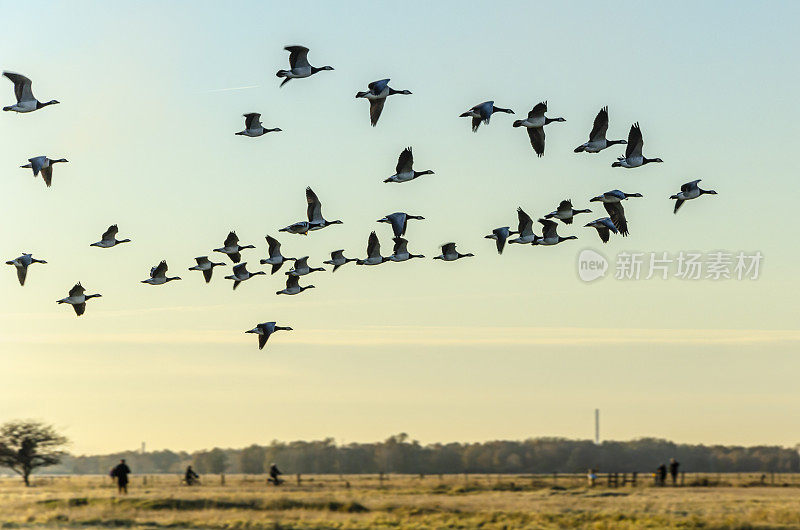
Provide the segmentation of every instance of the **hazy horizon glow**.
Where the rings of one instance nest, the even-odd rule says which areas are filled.
[[[800,439],[797,411],[800,337],[796,314],[800,249],[790,234],[798,193],[794,144],[800,112],[795,100],[798,3],[611,4],[456,3],[376,4],[362,12],[317,1],[297,20],[296,5],[246,2],[225,10],[210,2],[30,2],[25,9],[41,13],[34,35],[25,23],[7,27],[0,68],[30,76],[36,97],[62,103],[27,115],[0,114],[4,223],[0,224],[2,262],[29,251],[49,263],[32,266],[23,289],[9,265],[0,270],[0,420],[35,417],[56,425],[72,439],[74,453],[100,453],[140,447],[190,450],[332,436],[338,441],[375,441],[403,431],[424,443],[555,436],[592,438],[594,408],[602,410],[602,439],[656,436],[680,442],[795,445]],[[446,240],[477,257],[452,263],[424,260],[315,273],[305,280],[318,288],[294,297],[276,296],[285,276],[259,276],[231,291],[230,265],[216,269],[210,286],[187,268],[235,229],[242,242],[258,246],[242,254],[252,272],[266,253],[265,235],[278,236],[286,256],[310,255],[315,267],[340,247],[348,257],[364,257],[368,234],[376,229],[386,255],[391,251],[390,228],[375,221],[394,210],[426,216],[408,227],[409,248],[430,258]],[[756,281],[602,280],[588,285],[576,277],[576,256],[587,247],[603,252],[760,251],[765,257]],[[510,246],[501,257],[483,236],[497,226],[516,226],[516,206],[541,217],[566,198],[594,212],[558,233],[580,237],[552,248]],[[626,138],[631,122],[641,123],[647,155],[666,162],[633,170],[610,168],[622,148],[578,155],[571,149],[586,141],[594,116],[606,104],[610,111],[609,138]],[[631,235],[603,245],[585,223],[606,213],[588,198],[614,188],[645,195],[626,204]],[[542,99],[567,122],[547,125],[546,156],[537,160],[524,131],[510,126]],[[308,45],[312,64],[336,68],[280,88],[274,72],[287,66],[286,44]],[[276,230],[305,217],[305,186],[319,194],[326,218],[345,221],[305,238]],[[369,127],[368,103],[353,96],[370,82],[385,77],[414,95],[389,98],[377,128]],[[436,171],[411,183],[386,185],[402,148],[414,148],[415,168]],[[489,98],[516,115],[498,114],[475,135],[460,113]],[[91,301],[83,318],[54,303],[77,281],[104,297]],[[19,165],[40,154],[70,160],[55,167],[50,190]],[[687,202],[676,216],[668,197],[694,178],[720,194]],[[275,335],[261,353],[247,328],[273,319],[296,330]],[[264,125],[284,129],[260,138],[239,138],[244,112],[261,112]],[[139,284],[162,258],[184,280],[157,287]],[[114,222],[134,242],[109,250],[88,247]],[[12,104],[12,84],[0,78],[0,103]]]

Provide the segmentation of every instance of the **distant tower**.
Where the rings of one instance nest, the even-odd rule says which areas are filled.
[[[595,442],[596,444],[600,444],[600,413],[599,409],[595,409]]]
[[[141,444],[141,454],[145,454],[146,450],[146,446],[144,440]]]

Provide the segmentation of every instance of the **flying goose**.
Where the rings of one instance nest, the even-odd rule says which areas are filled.
[[[383,107],[388,96],[399,94],[404,95],[411,95],[412,93],[408,90],[403,90],[397,91],[388,86],[390,79],[384,79],[367,84],[369,91],[358,91],[355,98],[365,98],[369,100],[370,104],[370,119],[372,127],[376,126],[383,109]]]
[[[35,178],[41,172],[44,181],[47,187],[50,187],[52,183],[52,172],[53,170],[52,165],[56,163],[65,163],[69,161],[63,158],[59,159],[50,159],[45,156],[39,156],[30,159],[28,164],[20,166],[22,168],[31,168]]]
[[[6,71],[2,74],[9,79],[14,85],[14,91],[17,102],[15,105],[7,106],[2,109],[5,111],[14,111],[20,113],[25,113],[34,111],[42,108],[46,106],[60,103],[56,100],[51,100],[47,102],[40,102],[33,96],[31,88],[32,83],[30,79],[22,75]]]
[[[21,286],[24,286],[27,274],[28,267],[33,263],[47,264],[46,260],[40,260],[32,257],[32,254],[28,253],[23,253],[22,255],[12,260],[4,262],[8,265],[14,265],[16,269],[18,280]]]
[[[591,213],[591,209],[581,209],[575,210],[572,206],[571,200],[567,199],[560,202],[557,210],[545,215],[545,219],[555,218],[560,220],[566,224],[572,224],[574,215],[582,213]]]
[[[307,235],[311,225],[308,221],[300,221],[279,229],[279,232],[285,232],[294,234]]]
[[[618,230],[612,220],[608,216],[603,218],[599,218],[583,226],[587,227],[591,227],[596,229],[600,238],[603,243],[608,243],[610,236],[610,232],[617,234]]]
[[[544,115],[547,110],[547,101],[539,103],[532,108],[525,120],[517,120],[513,122],[513,127],[518,127],[522,126],[526,128],[532,146],[538,157],[544,156],[545,148],[545,135],[544,126],[553,122],[563,122],[567,121],[563,117],[553,118],[549,118]]]
[[[597,114],[594,121],[593,127],[589,135],[589,141],[573,149],[575,153],[585,152],[590,153],[597,153],[615,144],[627,144],[626,140],[607,140],[606,137],[608,126],[608,109],[606,105]]]
[[[408,241],[404,238],[400,237],[393,238],[394,244],[392,255],[387,258],[390,261],[397,262],[401,262],[409,260],[413,258],[424,258],[424,255],[416,255],[409,252],[407,248]]]
[[[309,223],[309,230],[312,231],[321,229],[334,224],[344,224],[341,220],[328,221],[322,216],[321,203],[317,196],[310,187],[306,187],[307,215]]]
[[[310,289],[315,287],[314,285],[302,286],[299,285],[299,276],[292,275],[288,275],[286,282],[286,288],[282,290],[276,292],[277,295],[283,294],[290,295],[295,295],[300,293],[307,289]]]
[[[259,350],[262,350],[266,344],[270,336],[277,331],[291,331],[294,329],[290,327],[277,326],[275,321],[271,322],[261,323],[254,328],[245,332],[246,333],[253,333],[258,335]]]
[[[275,274],[282,266],[284,262],[297,260],[295,259],[297,258],[285,257],[280,252],[281,244],[275,239],[268,235],[266,238],[268,245],[269,258],[260,260],[260,265],[268,264],[272,265],[271,274]]]
[[[239,132],[235,133],[235,135],[241,135],[251,137],[258,137],[271,132],[280,132],[283,130],[279,128],[271,128],[273,129],[264,128],[260,120],[261,114],[259,113],[248,113],[243,115],[245,118],[245,129]]]
[[[243,246],[239,245],[239,239],[235,232],[236,231],[230,231],[221,248],[213,249],[214,252],[219,252],[227,255],[233,263],[239,263],[241,259],[240,251],[246,249],[251,249],[256,247],[252,245],[247,245]]]
[[[181,280],[181,277],[167,277],[166,274],[168,267],[166,260],[162,260],[158,265],[151,268],[150,273],[150,278],[141,281],[141,283],[146,283],[152,285],[161,285],[174,280]]]
[[[461,258],[470,257],[474,257],[473,253],[462,254],[456,250],[456,243],[452,242],[442,244],[441,248],[442,254],[433,258],[434,259],[439,259],[445,261],[454,261]]]
[[[367,250],[367,257],[364,259],[358,259],[356,262],[357,265],[379,265],[389,260],[389,258],[381,256],[380,251],[380,243],[375,231],[372,231],[368,239]]]
[[[543,233],[542,237],[536,237],[532,243],[532,245],[539,245],[552,246],[567,240],[579,239],[574,235],[563,237],[558,235],[557,232],[558,224],[554,221],[546,219],[538,219],[538,222],[543,225]]]
[[[118,232],[118,226],[115,224],[110,226],[102,235],[100,241],[90,244],[90,246],[104,248],[110,248],[122,243],[126,243],[132,241],[129,239],[116,240],[116,236]]]
[[[510,244],[516,243],[519,244],[528,244],[533,242],[536,237],[533,231],[533,222],[530,216],[519,207],[517,208],[518,218],[518,229],[515,233],[520,236],[507,242]]]
[[[325,271],[325,268],[318,268],[310,267],[307,262],[308,262],[309,256],[305,256],[301,258],[298,258],[295,262],[294,267],[285,273],[287,275],[302,276],[318,271]]]
[[[413,156],[411,147],[408,147],[400,153],[396,167],[396,173],[383,181],[385,183],[403,183],[417,178],[420,176],[435,173],[431,170],[417,171],[413,170]]]
[[[676,201],[674,208],[675,215],[684,202],[684,201],[694,199],[704,194],[716,195],[718,193],[713,190],[707,190],[701,189],[697,184],[702,180],[700,179],[683,184],[681,187],[681,191],[677,194],[670,196],[670,199],[675,199]]]
[[[258,271],[251,273],[247,271],[246,267],[247,263],[243,262],[234,266],[232,275],[226,276],[223,278],[234,280],[233,289],[234,291],[241,282],[245,281],[257,275],[266,275],[266,273],[262,271]]]
[[[632,125],[628,137],[625,156],[619,157],[617,161],[612,164],[612,167],[634,168],[642,166],[648,163],[655,162],[661,163],[663,160],[659,158],[650,159],[643,156],[642,152],[643,144],[643,137],[638,122]]]
[[[510,114],[514,114],[514,112],[510,109],[495,107],[493,101],[487,101],[473,107],[469,110],[461,114],[460,117],[468,117],[472,118],[472,131],[476,133],[482,121],[482,123],[489,124],[491,115],[496,112],[502,112]]]
[[[210,261],[207,256],[201,256],[195,258],[197,265],[189,268],[188,270],[193,271],[202,271],[206,283],[209,283],[211,280],[214,267],[219,266],[224,266],[224,263],[218,263]]]
[[[484,236],[487,239],[491,239],[495,240],[498,254],[502,254],[504,249],[505,244],[510,235],[517,232],[510,231],[510,227],[506,227],[508,226],[494,229],[491,234]]]
[[[324,70],[335,70],[330,66],[324,66],[320,68],[314,67],[309,64],[307,56],[310,49],[303,46],[294,45],[296,46],[287,46],[283,48],[290,53],[289,60],[290,70],[279,70],[275,75],[280,78],[285,78],[280,85],[281,87],[288,83],[290,79],[297,78],[305,78]]]
[[[411,215],[404,212],[395,212],[380,219],[376,222],[379,222],[391,224],[395,238],[405,235],[408,220],[424,220],[424,217],[415,215]]]
[[[359,261],[355,258],[346,258],[343,253],[345,250],[342,249],[331,252],[331,259],[323,262],[325,264],[333,265],[332,273],[334,272],[340,267],[350,262],[354,262]]]
[[[85,290],[79,281],[78,283],[70,289],[67,297],[56,301],[59,304],[66,303],[72,305],[75,312],[78,317],[84,313],[86,306],[86,301],[92,298],[101,297],[101,294],[95,294],[85,295]]]
[[[643,197],[640,193],[627,194],[619,190],[612,190],[593,198],[589,202],[602,202],[613,223],[623,237],[629,234],[623,206],[621,201],[633,197]]]

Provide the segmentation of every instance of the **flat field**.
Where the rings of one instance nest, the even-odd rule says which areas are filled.
[[[218,475],[204,476],[201,486],[181,486],[179,475],[134,476],[127,495],[120,496],[107,476],[34,477],[33,487],[25,488],[19,478],[0,478],[0,528],[48,527],[53,528],[95,528],[324,529],[443,529],[595,528],[602,529],[651,528],[759,529],[800,528],[800,479],[790,476],[763,479],[760,475],[730,475],[686,476],[683,487],[656,487],[649,477],[632,485],[609,487],[606,482],[589,489],[582,477],[519,475],[420,476],[390,475],[381,480],[377,475],[342,476],[334,475],[303,476],[299,485],[293,475],[280,487],[267,485],[263,476],[226,475],[224,485]]]

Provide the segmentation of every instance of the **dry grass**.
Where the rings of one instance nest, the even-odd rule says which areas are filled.
[[[78,477],[38,478],[33,488],[24,488],[19,479],[0,479],[0,528],[51,527],[109,528],[310,529],[378,529],[383,528],[422,529],[459,528],[466,529],[573,528],[617,529],[636,528],[694,528],[745,529],[800,528],[800,487],[752,486],[761,482],[759,476],[713,475],[687,478],[685,483],[723,483],[717,487],[653,487],[649,479],[635,486],[587,488],[581,477],[503,476],[433,476],[429,477],[393,476],[382,482],[375,476],[307,476],[299,486],[293,479],[280,487],[267,486],[263,477],[228,476],[223,487],[218,476],[206,476],[204,485],[190,488],[181,485],[177,476],[155,476],[134,478],[128,496],[118,496],[108,477]],[[800,486],[800,482],[779,477],[778,484]]]

